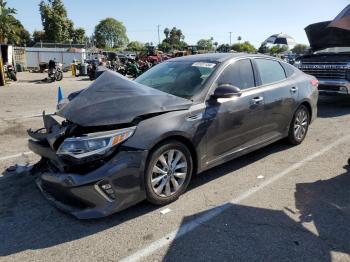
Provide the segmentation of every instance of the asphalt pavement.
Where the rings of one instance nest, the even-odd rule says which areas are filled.
[[[80,221],[52,207],[41,195],[30,176],[7,173],[6,168],[22,161],[33,163],[38,159],[32,154],[21,156],[21,152],[27,152],[25,128],[40,127],[40,110],[55,111],[57,83],[38,83],[34,80],[42,76],[25,74],[22,81],[0,90],[0,261],[120,261],[251,261],[350,261],[350,175],[347,160],[350,156],[350,97],[321,97],[318,109],[318,118],[311,126],[305,140],[301,145],[293,147],[281,141],[193,177],[188,191],[174,203],[164,207],[154,206],[145,202],[103,219]],[[76,79],[66,75],[60,84],[66,94],[86,86],[90,83],[82,78]]]

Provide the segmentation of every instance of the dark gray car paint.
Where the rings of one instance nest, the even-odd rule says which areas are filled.
[[[217,68],[216,73],[209,80],[204,101],[198,103],[187,110],[176,112],[172,112],[146,120],[140,123],[133,138],[129,139],[125,144],[135,147],[140,146],[139,140],[135,138],[142,135],[142,148],[149,149],[167,137],[181,136],[189,140],[194,146],[198,155],[198,170],[204,170],[217,164],[222,163],[221,159],[228,159],[233,158],[241,152],[246,152],[250,147],[255,148],[282,138],[287,135],[292,116],[299,105],[305,101],[312,109],[312,120],[316,117],[317,111],[316,107],[318,91],[309,84],[314,78],[283,62],[278,60],[283,66],[290,66],[294,73],[283,81],[269,85],[262,86],[242,91],[242,96],[225,99],[221,102],[213,101],[210,97],[216,87],[215,81],[226,66],[243,57],[236,54],[234,58],[228,59]],[[252,105],[252,99],[258,96],[264,96],[264,102],[260,105]],[[201,114],[200,119],[190,121],[187,117]],[[254,59],[255,57],[273,59],[265,56],[247,56]],[[291,92],[291,87],[299,87],[296,93]],[[163,123],[157,129],[153,128],[156,123]],[[152,132],[145,132],[145,130],[152,130]],[[198,130],[206,134],[199,134]]]
[[[191,106],[192,102],[188,100],[139,84],[117,73],[107,70],[87,88],[80,93],[65,106],[56,114],[76,124],[83,126],[102,126],[129,123],[139,116],[155,113],[187,109]]]
[[[179,139],[189,146],[193,154],[197,173],[269,144],[288,135],[288,129],[294,113],[300,104],[304,103],[311,108],[312,120],[316,117],[318,92],[316,88],[311,86],[311,77],[277,59],[258,55],[234,54],[212,54],[206,56],[202,55],[176,59],[175,61],[213,60],[219,63],[215,71],[207,81],[203,93],[194,98],[194,103],[186,108],[164,113],[144,120],[138,123],[135,133],[120,147],[115,157],[103,166],[84,175],[70,174],[75,184],[75,186],[60,184],[65,189],[93,184],[105,179],[113,181],[114,190],[118,196],[113,203],[98,204],[92,208],[72,212],[61,206],[59,207],[80,218],[100,217],[123,209],[145,198],[144,189],[144,171],[149,153],[156,145],[168,139]],[[251,59],[260,58],[274,59],[295,72],[285,80],[274,84],[256,87],[242,91],[241,95],[227,99],[212,99],[211,95],[217,86],[217,78],[227,65],[239,59],[247,57]],[[41,179],[47,181],[52,175],[63,182],[68,174],[42,174]],[[89,186],[84,189],[84,193],[76,196],[81,198],[86,194],[90,196],[97,193]],[[254,106],[251,101],[257,96],[263,96],[263,103]],[[299,89],[295,95],[290,93],[290,89],[295,86]],[[131,119],[138,116],[130,113],[127,117]],[[74,116],[74,109],[69,114]],[[80,96],[79,94],[72,102]]]

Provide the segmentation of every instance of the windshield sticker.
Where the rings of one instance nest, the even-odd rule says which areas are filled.
[[[192,64],[192,66],[197,67],[212,68],[214,68],[216,64],[214,63],[198,62],[196,62]]]

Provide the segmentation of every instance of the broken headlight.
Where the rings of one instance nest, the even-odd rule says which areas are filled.
[[[136,127],[132,127],[128,128],[105,132],[101,132],[88,134],[80,137],[66,138],[60,146],[57,151],[57,155],[67,155],[71,156],[75,158],[82,158],[97,154],[102,155],[106,153],[110,149],[126,140],[134,134]]]

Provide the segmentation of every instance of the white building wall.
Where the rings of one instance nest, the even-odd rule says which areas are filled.
[[[40,63],[48,63],[50,59],[56,58],[56,61],[63,64],[63,67],[69,67],[75,58],[75,60],[84,61],[86,58],[86,53],[85,49],[78,49],[74,48],[70,49],[64,48],[46,48],[26,47],[27,68],[38,68]]]

